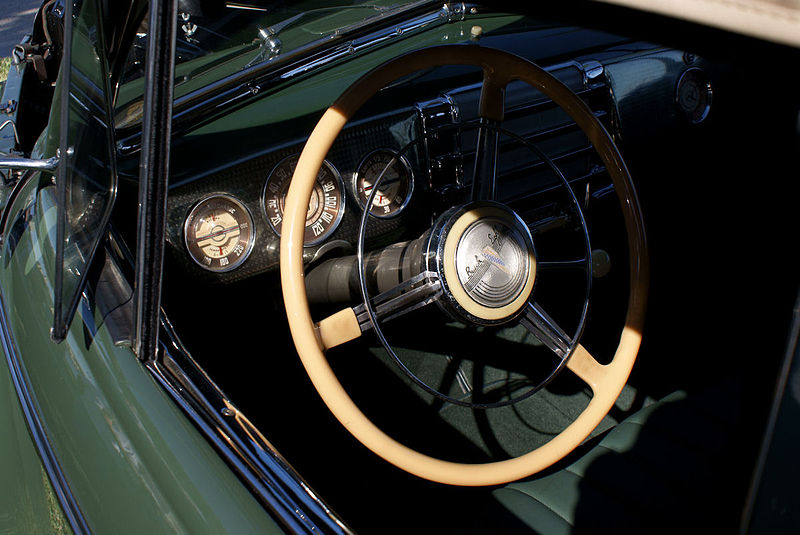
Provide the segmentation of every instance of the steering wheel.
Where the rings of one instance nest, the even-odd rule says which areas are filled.
[[[379,456],[403,470],[429,480],[454,485],[496,485],[527,477],[553,464],[580,445],[612,407],[627,380],[640,347],[648,284],[648,255],[641,210],[628,170],[610,136],[581,99],[554,77],[531,62],[508,53],[475,45],[445,45],[407,53],[376,68],[351,85],[322,116],[301,153],[285,202],[280,258],[282,290],[292,337],[306,372],[328,408],[353,436]],[[312,320],[304,282],[303,243],[306,215],[315,179],[330,148],[348,120],[373,95],[392,81],[418,71],[444,65],[473,65],[483,70],[479,115],[487,125],[498,125],[504,118],[504,88],[513,80],[525,82],[551,99],[571,116],[595,147],[611,178],[620,201],[627,234],[630,288],[625,323],[614,357],[609,364],[601,364],[575,339],[570,339],[556,328],[541,328],[537,335],[564,342],[563,364],[591,388],[593,395],[585,410],[562,432],[534,450],[511,459],[475,464],[453,462],[428,456],[399,443],[371,422],[348,395],[325,358],[326,350],[358,338],[365,329],[354,308],[346,308],[316,323]],[[479,151],[473,188],[473,201],[453,210],[440,243],[435,246],[442,259],[440,282],[450,302],[463,311],[463,321],[489,324],[515,319],[530,311],[537,263],[529,236],[512,210],[493,200],[496,163],[496,142],[479,138]],[[501,228],[518,257],[521,274],[513,291],[499,304],[487,303],[463,284],[456,266],[460,244],[471,241],[464,236],[486,221]]]

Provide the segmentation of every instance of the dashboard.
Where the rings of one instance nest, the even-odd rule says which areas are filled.
[[[303,143],[294,143],[215,174],[170,190],[169,219],[169,242],[173,253],[188,272],[203,279],[226,282],[277,269],[284,199]],[[305,255],[310,261],[332,251],[352,252],[356,242],[360,217],[375,180],[383,175],[372,202],[374,218],[371,230],[379,240],[398,235],[419,212],[424,196],[425,185],[422,176],[426,174],[419,152],[410,148],[399,154],[409,143],[408,135],[414,127],[415,113],[400,111],[349,128],[325,162],[318,175],[306,222]],[[208,220],[219,215],[227,219],[218,224]]]
[[[309,264],[330,255],[355,254],[363,211],[372,198],[365,229],[367,249],[417,238],[445,208],[469,196],[478,134],[477,113],[481,85],[479,74],[446,67],[441,73],[425,73],[379,92],[339,136],[318,175],[307,214],[304,259]],[[272,145],[221,169],[193,174],[171,185],[168,201],[168,254],[189,277],[212,283],[228,283],[277,270],[284,199],[304,138]],[[523,83],[514,82],[507,89],[499,157],[500,198],[525,217],[525,209],[539,211],[532,219],[543,225],[567,225],[572,217],[560,202],[548,203],[545,196],[559,185],[552,163],[585,203],[613,192],[613,188],[593,148],[569,116],[544,96]],[[632,52],[630,48],[547,65],[546,69],[582,98],[625,151],[621,140],[637,136],[637,129],[648,128],[647,121],[701,123],[710,108],[710,89],[698,58],[677,51],[640,46]],[[666,93],[671,109],[643,112],[635,106],[638,98],[652,102],[652,92]],[[659,70],[651,78],[636,77],[637,85],[631,85],[626,73],[640,73],[642,67]],[[539,196],[540,202],[529,203],[530,196]]]

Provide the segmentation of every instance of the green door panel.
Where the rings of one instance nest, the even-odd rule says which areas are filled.
[[[48,179],[30,182],[12,204],[0,258],[0,282],[9,326],[37,412],[71,490],[91,530],[98,533],[278,533],[280,528],[149,374],[128,347],[114,346],[106,328],[98,321],[99,327],[93,338],[84,325],[85,308],[80,307],[64,341],[55,345],[48,336],[53,308],[52,270],[54,266],[55,218],[55,189]],[[29,483],[33,477],[26,468],[23,476],[40,503],[43,483]],[[48,506],[37,502],[35,512],[40,513]],[[3,515],[11,498],[2,498]],[[18,455],[30,455],[21,448]]]
[[[63,534],[72,533],[69,525],[65,519],[29,433],[10,375],[5,355],[0,347],[0,431],[0,474],[2,474],[2,486],[0,486],[0,533],[7,534],[24,533],[32,535],[41,534]]]

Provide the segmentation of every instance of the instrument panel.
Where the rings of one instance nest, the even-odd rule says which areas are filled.
[[[316,179],[306,215],[304,261],[312,262],[330,254],[355,255],[361,218],[369,205],[366,245],[371,249],[419,237],[431,224],[434,216],[468,195],[475,155],[478,111],[482,84],[478,81],[414,103],[349,122],[330,149]],[[305,138],[269,146],[226,167],[210,170],[171,185],[168,197],[168,258],[190,276],[206,281],[226,283],[277,270],[285,199]],[[513,83],[506,90],[506,134],[498,148],[504,153],[497,170],[507,203],[529,204],[530,195],[546,192],[557,177],[528,145],[534,144],[556,164],[577,191],[588,191],[588,181],[600,181],[595,186],[599,192],[608,181],[586,136],[576,128],[572,119],[529,85]],[[574,61],[551,67],[550,72],[583,98],[598,118],[610,128],[611,95],[603,78],[588,78],[585,66]],[[218,227],[211,216],[226,218]],[[384,103],[397,104],[387,92]],[[224,203],[229,208],[215,208],[216,203]]]
[[[168,239],[170,258],[194,277],[213,282],[231,282],[260,273],[277,270],[285,199],[304,141],[300,140],[283,148],[264,153],[238,165],[197,177],[171,187],[168,198]],[[406,230],[414,228],[414,215],[418,209],[414,191],[424,191],[425,185],[415,183],[424,174],[418,147],[409,147],[415,128],[416,112],[408,110],[345,129],[322,165],[313,189],[306,218],[304,255],[309,262],[332,250],[342,254],[353,254],[357,243],[359,223],[366,205],[371,202],[368,239],[394,241]]]
[[[371,207],[370,212],[373,216],[381,218],[390,218],[399,215],[411,199],[414,184],[412,166],[404,157],[388,149],[379,149],[370,153],[363,159],[354,175],[354,186],[361,209],[365,209],[371,197]]]

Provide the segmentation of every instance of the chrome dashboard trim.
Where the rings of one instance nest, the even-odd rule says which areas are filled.
[[[33,159],[14,157],[0,157],[0,168],[16,169],[23,170],[39,170],[54,173],[58,166],[59,160],[58,155],[47,159]],[[7,121],[3,125],[10,123],[13,125],[12,121]],[[14,132],[16,138],[16,129]]]
[[[453,16],[454,11],[450,10],[446,3],[440,11],[421,16],[405,23],[383,29],[367,36],[344,43],[329,53],[311,62],[289,71],[280,75],[280,79],[290,79],[314,69],[326,65],[344,57],[356,54],[365,50],[385,43],[402,35],[421,30],[434,23],[443,21],[448,22],[455,20],[462,20]]]
[[[601,84],[603,75],[604,76],[605,72],[603,64],[595,60],[587,60],[581,64],[581,69],[585,74],[584,84],[588,86],[591,83],[599,80]]]
[[[422,150],[426,164],[427,177],[429,186],[434,188],[437,182],[437,175],[440,171],[451,172],[455,177],[455,181],[459,186],[463,186],[464,173],[461,158],[461,147],[453,138],[448,147],[440,146],[448,142],[440,139],[435,133],[441,126],[454,124],[460,121],[461,113],[458,105],[448,92],[431,100],[416,103],[414,107],[418,120]]]

